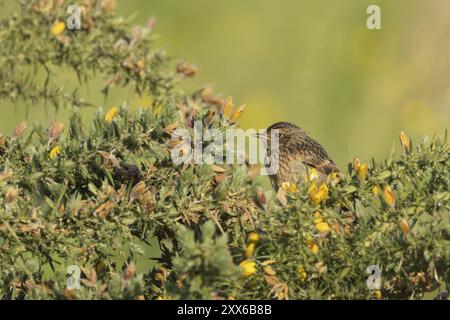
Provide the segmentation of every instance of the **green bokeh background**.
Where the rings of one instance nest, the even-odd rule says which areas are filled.
[[[135,13],[135,24],[145,24],[150,15],[158,18],[156,31],[159,45],[166,48],[174,63],[184,58],[196,64],[200,71],[196,79],[186,81],[186,90],[210,84],[219,92],[233,97],[237,104],[247,103],[247,109],[241,121],[243,128],[264,128],[277,121],[286,120],[298,124],[323,144],[341,168],[355,156],[367,162],[373,156],[380,159],[387,154],[400,131],[404,130],[416,141],[434,133],[443,134],[450,118],[450,0],[371,1],[367,0],[231,0],[224,1],[197,0],[118,0],[118,14],[127,16]],[[9,134],[16,123],[22,121],[47,123],[54,119],[65,121],[68,112],[33,106],[13,105],[3,100],[0,133]],[[126,94],[117,90],[104,102],[101,97],[102,81],[81,91],[86,98],[106,107],[119,104],[125,99]],[[366,10],[369,4],[379,4],[382,11],[382,30],[367,30],[366,25]],[[77,86],[74,76],[61,75],[61,83]]]

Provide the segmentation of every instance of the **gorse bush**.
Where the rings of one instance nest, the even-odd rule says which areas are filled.
[[[330,176],[328,184],[317,186],[312,171],[310,180],[302,183],[286,182],[280,192],[265,191],[255,165],[174,165],[170,153],[178,143],[170,140],[176,128],[192,129],[193,120],[201,120],[206,127],[223,130],[236,128],[242,107],[230,112],[229,103],[206,87],[186,95],[178,86],[179,81],[196,73],[195,67],[184,61],[174,68],[162,49],[155,47],[151,20],[147,26],[130,28],[126,20],[114,16],[114,0],[81,1],[83,29],[71,31],[65,29],[66,4],[59,0],[22,1],[19,13],[0,21],[0,97],[4,100],[47,103],[73,109],[68,124],[53,122],[48,126],[19,124],[10,136],[0,136],[0,297],[7,299],[308,299],[422,298],[423,294],[450,283],[450,238],[449,147],[446,138],[434,138],[413,147],[405,134],[401,134],[402,150],[397,156],[393,150],[384,162],[361,163],[356,158],[342,177]],[[57,73],[69,71],[76,73],[80,86],[100,75],[105,79],[104,95],[120,86],[130,87],[138,94],[150,96],[149,104],[134,112],[121,100],[106,112],[100,110],[87,122],[79,111],[92,103],[57,84]],[[161,255],[152,270],[138,270],[136,264],[143,259],[144,247],[156,242]],[[81,268],[81,288],[67,288],[67,269],[71,264]],[[367,288],[367,268],[374,265],[381,270],[381,288]],[[44,80],[38,77],[39,70],[45,74]]]

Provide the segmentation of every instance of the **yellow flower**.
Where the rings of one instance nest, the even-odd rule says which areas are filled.
[[[297,188],[295,184],[288,182],[283,182],[282,185],[282,189],[288,193],[293,193],[297,192]]]
[[[375,296],[377,300],[381,300],[382,299],[382,295],[381,290],[377,289],[376,291],[375,289]]]
[[[380,188],[378,186],[374,186],[372,189],[372,193],[375,195],[379,195],[381,192]]]
[[[358,172],[358,177],[361,182],[364,182],[366,178],[367,172],[367,168],[368,170],[367,164],[364,163],[360,165]]]
[[[237,121],[242,115],[247,105],[243,104],[236,110],[231,114],[230,119],[233,122]]]
[[[328,179],[330,182],[332,186],[336,186],[340,181],[341,179],[338,173],[336,172],[334,172],[329,175]]]
[[[162,110],[162,105],[160,104],[158,105],[154,108],[155,115],[156,114],[158,116],[161,114]]]
[[[61,150],[59,146],[55,146],[50,152],[49,154],[49,158],[52,160],[56,159],[61,153]]]
[[[308,192],[310,199],[310,201],[314,204],[319,204],[324,201],[328,198],[328,188],[324,182],[320,187],[317,187],[317,184],[314,182],[310,188]]]
[[[319,174],[317,170],[318,169],[312,168],[310,169],[309,170],[309,179],[310,181],[317,180],[319,178]]]
[[[222,113],[225,118],[229,117],[232,111],[234,106],[233,105],[232,98],[230,97],[228,97],[223,107]]]
[[[115,107],[110,108],[106,114],[105,117],[105,121],[108,123],[112,123],[113,119],[117,116],[119,111],[117,107],[113,106]]]
[[[360,160],[356,157],[353,162],[353,170],[356,174],[357,173],[360,167]]]
[[[311,242],[309,246],[310,251],[314,254],[317,254],[319,249],[318,245],[314,242]]]
[[[255,243],[250,243],[247,247],[245,251],[245,256],[248,258],[250,258],[253,254],[255,247]]]
[[[395,203],[395,196],[390,186],[385,186],[383,192],[384,199],[385,201],[389,206],[393,206]]]
[[[409,234],[410,230],[410,228],[409,224],[406,219],[402,218],[401,220],[400,218],[399,225],[405,237]]]
[[[400,141],[403,148],[406,153],[409,153],[411,148],[411,142],[409,137],[402,131],[401,130],[400,137]]]
[[[307,275],[306,271],[305,271],[303,266],[300,265],[297,270],[297,272],[301,282],[303,282],[307,279]]]
[[[248,277],[256,273],[256,262],[255,262],[248,259],[243,261],[239,264],[239,266],[244,269],[243,270],[242,274],[246,277]]]
[[[251,243],[255,243],[259,242],[260,238],[259,234],[256,232],[251,232],[248,237],[248,241]]]
[[[315,217],[314,222],[314,224],[319,224],[317,223],[323,222],[323,219],[321,215],[320,211],[315,211],[313,215],[314,219]]]
[[[51,29],[51,33],[55,36],[57,36],[64,32],[65,28],[65,23],[63,22],[58,22],[58,21],[54,23]]]
[[[323,232],[329,232],[330,229],[328,224],[325,222],[322,221],[315,224],[316,228],[319,232],[325,233]]]

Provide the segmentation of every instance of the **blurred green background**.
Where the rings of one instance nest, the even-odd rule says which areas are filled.
[[[393,142],[397,143],[399,131],[404,130],[416,141],[427,135],[443,134],[450,120],[450,0],[375,1],[359,0],[234,0],[221,1],[201,0],[118,0],[118,14],[127,16],[136,13],[135,24],[145,24],[150,15],[157,17],[158,44],[166,48],[174,63],[185,58],[199,67],[199,75],[193,80],[187,80],[186,89],[197,88],[205,84],[212,84],[216,91],[233,97],[237,104],[247,103],[247,109],[241,121],[243,128],[264,128],[277,121],[286,120],[296,123],[323,144],[341,168],[356,155],[363,161],[369,161],[372,156],[381,159],[387,154]],[[2,116],[0,120],[0,133],[9,134],[16,123],[22,121],[48,123],[51,119],[65,120],[67,112],[61,110],[57,113],[50,107],[44,109],[31,106],[10,106],[2,100]],[[382,30],[367,30],[366,25],[366,9],[371,4],[379,4],[382,11]],[[101,82],[98,85],[82,91],[89,100],[98,100],[99,106],[103,103],[100,92]],[[105,102],[105,107],[122,103],[123,95],[115,93]],[[65,83],[75,82],[75,77],[66,77]]]

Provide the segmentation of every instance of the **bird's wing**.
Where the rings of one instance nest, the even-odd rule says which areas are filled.
[[[310,137],[306,136],[306,138],[301,140],[295,139],[290,139],[290,142],[295,142],[297,150],[301,153],[302,161],[304,162],[309,166],[316,169],[320,172],[326,175],[335,172],[339,172],[339,170],[336,166],[334,162],[330,159],[327,153],[323,147],[316,141]]]

